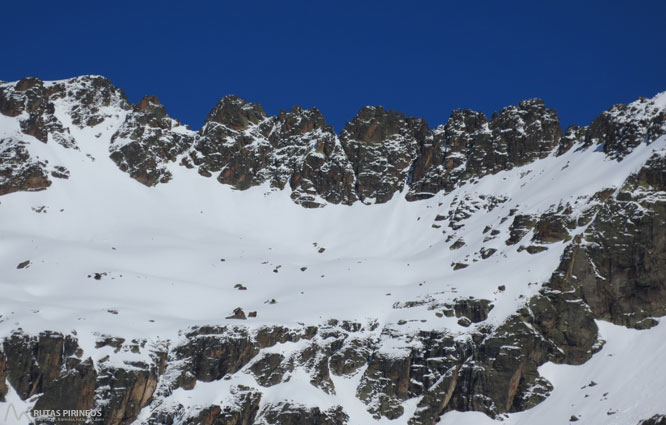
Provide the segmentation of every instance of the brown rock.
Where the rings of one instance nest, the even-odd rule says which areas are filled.
[[[8,391],[8,387],[6,382],[7,374],[6,368],[7,362],[4,353],[0,350],[0,402],[5,402],[5,397]]]
[[[233,315],[226,317],[226,319],[236,319],[245,320],[246,318],[246,316],[243,310],[239,307],[235,309],[234,308]]]
[[[33,410],[89,410],[93,408],[94,404],[97,373],[91,359],[90,358],[82,362],[78,360],[69,368],[67,373],[61,375],[46,386],[43,393],[37,400],[34,406]],[[49,418],[36,419],[36,423],[50,423]]]
[[[157,386],[157,378],[156,370],[152,370],[148,365],[135,365],[132,369],[112,368],[103,370],[103,378],[99,379],[98,386],[105,388],[102,398],[104,402],[101,406],[104,425],[119,425],[133,422],[137,417],[141,409],[148,404]]]

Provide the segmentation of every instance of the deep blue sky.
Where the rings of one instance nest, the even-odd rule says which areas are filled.
[[[44,79],[59,79],[84,74],[106,75],[136,103],[144,94],[156,94],[172,115],[197,130],[218,99],[229,92],[262,104],[271,115],[297,104],[307,107],[318,106],[338,131],[366,104],[380,105],[426,118],[431,127],[445,122],[453,108],[471,108],[489,113],[528,97],[540,97],[559,112],[563,125],[588,123],[608,106],[666,90],[666,1],[531,1],[527,2],[486,1],[252,1],[216,2],[26,0],[3,3],[0,80],[11,81],[31,74]]]

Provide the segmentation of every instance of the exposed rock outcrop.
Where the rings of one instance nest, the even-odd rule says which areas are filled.
[[[122,171],[129,173],[131,177],[148,186],[152,186],[158,183],[165,183],[170,180],[171,174],[166,167],[167,162],[175,162],[193,143],[194,137],[175,120],[169,117],[164,106],[160,104],[158,99],[153,96],[145,96],[128,114],[125,120],[117,132],[112,136],[110,150],[110,157]]]
[[[260,105],[247,102],[235,96],[227,96],[221,100],[209,115],[185,164],[192,163],[199,168],[199,173],[206,176],[219,173],[217,179],[221,182],[242,190],[269,181],[271,186],[282,189],[289,183],[293,198],[304,206],[313,207],[321,205],[317,198],[336,203],[351,203],[357,199],[353,191],[354,176],[337,137],[318,109],[305,110],[295,105],[289,112],[282,111],[278,117],[268,117]]]
[[[3,352],[0,358],[0,379],[4,383],[5,376],[20,398],[24,400],[36,397],[32,412],[48,412],[70,410],[99,410],[104,424],[112,425],[125,424],[134,421],[141,410],[150,401],[157,384],[158,376],[164,371],[160,359],[164,360],[165,353],[155,353],[155,362],[151,364],[131,362],[121,366],[107,366],[103,358],[97,366],[91,358],[83,358],[83,352],[74,336],[50,332],[44,332],[35,337],[20,332],[16,332],[3,341]],[[40,423],[49,423],[67,421],[66,417],[53,417],[46,414],[35,414],[35,422]],[[131,344],[122,345],[122,339],[118,339],[119,343],[116,352],[130,350]],[[3,386],[2,397],[6,394],[7,387]]]
[[[6,116],[17,118],[21,133],[0,139],[0,195],[21,191],[31,191],[44,190],[52,184],[48,174],[56,178],[69,178],[69,171],[59,164],[50,164],[36,156],[27,148],[33,139],[44,143],[54,142],[66,148],[78,149],[67,125],[70,123],[61,121],[62,116],[56,116],[56,103],[63,103],[71,124],[80,127],[92,127],[111,117],[130,108],[123,92],[115,87],[105,78],[96,76],[83,76],[64,81],[46,83],[34,77],[24,78],[14,85],[5,83],[0,85],[0,113]]]
[[[627,326],[641,328],[653,326],[656,322],[652,317],[666,315],[666,207],[664,170],[666,170],[666,161],[663,156],[657,155],[647,162],[639,172],[628,179],[625,185],[603,203],[587,230],[567,251],[556,277],[558,289],[567,290],[575,289],[597,317]]]
[[[6,138],[0,140],[0,195],[3,195],[19,191],[36,191],[43,190],[49,187],[52,183],[48,176],[47,167],[46,163],[31,156],[24,143],[15,139]]]
[[[490,120],[482,113],[469,110],[454,110],[445,126],[441,126],[433,131],[433,143],[427,146],[415,163],[411,188],[407,198],[411,200],[427,198],[442,190],[452,190],[455,185],[463,180],[478,177],[523,165],[546,156],[557,146],[561,137],[561,128],[556,112],[546,108],[544,102],[539,99],[521,101],[519,105],[507,107],[492,116]]]
[[[618,104],[603,113],[590,124],[585,133],[585,143],[589,145],[602,145],[604,152],[613,158],[620,159],[627,155],[640,143],[653,141],[658,137],[666,133],[666,112],[663,105],[656,105],[653,99],[640,98],[629,104]]]
[[[158,369],[150,365],[138,363],[134,363],[123,367],[103,367],[100,372],[96,394],[96,401],[101,408],[104,425],[116,425],[130,423],[137,417],[141,409],[148,404],[157,386],[158,374]]]
[[[657,414],[648,419],[643,420],[638,423],[638,425],[666,425],[666,415]]]
[[[36,394],[44,392],[53,381],[60,375],[61,371],[67,363],[67,358],[73,355],[77,347],[76,341],[69,336],[65,337],[60,333],[44,332],[37,336],[29,336],[19,331],[14,333],[8,338],[3,341],[3,348],[6,359],[6,371],[7,379],[21,399],[26,399]]]
[[[288,403],[278,404],[279,405],[270,406],[262,413],[263,419],[262,424],[273,425],[306,425],[346,425],[349,418],[343,410],[341,406],[333,407],[327,410],[323,411],[316,407],[308,408],[303,406],[293,405]]]
[[[392,198],[394,193],[401,190],[407,184],[411,165],[427,140],[432,138],[427,123],[422,119],[410,117],[379,107],[364,107],[354,119],[345,126],[341,133],[340,138],[348,159],[352,166],[356,177],[355,190],[360,200],[372,199],[379,203],[385,202]]]
[[[44,388],[44,392],[37,400],[32,411],[81,410],[89,410],[93,409],[95,401],[95,393],[97,373],[91,359],[87,359],[82,361],[74,357],[70,357],[66,366],[66,371],[63,372]],[[47,415],[34,415],[37,423],[42,423],[65,422],[65,418],[58,418]]]
[[[5,397],[8,391],[8,388],[6,380],[7,378],[6,373],[7,375],[7,361],[4,352],[0,350],[0,402],[5,401]]]

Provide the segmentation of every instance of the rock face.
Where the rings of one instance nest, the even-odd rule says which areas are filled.
[[[54,141],[65,145],[72,142],[64,133],[64,128],[60,122],[54,115],[55,110],[51,99],[61,95],[64,86],[54,85],[45,86],[43,82],[36,78],[24,78],[13,87],[6,85],[0,88],[0,114],[11,117],[18,117],[20,130],[23,134],[34,137],[45,144],[49,139],[49,135],[52,135]]]
[[[468,178],[478,177],[519,166],[547,156],[559,142],[562,130],[555,110],[547,109],[541,99],[532,99],[521,102],[518,106],[507,107],[493,115],[489,121],[484,114],[469,110],[454,110],[446,125],[434,129],[432,144],[427,144],[424,151],[415,162],[411,187],[407,198],[413,200],[427,198],[442,190],[452,190],[458,182]]]
[[[157,386],[157,367],[144,364],[133,364],[134,368],[104,368],[98,380],[98,387],[96,393],[97,404],[101,406],[101,412],[105,425],[116,425],[130,423],[136,419],[142,408],[146,406],[151,399]]]
[[[270,386],[284,381],[295,368],[303,368],[312,378],[311,384],[330,392],[336,391],[328,374],[350,375],[367,365],[358,388],[358,396],[377,417],[398,418],[404,413],[400,402],[412,397],[423,396],[421,413],[411,423],[432,423],[449,408],[481,410],[491,414],[518,409],[523,405],[513,400],[528,392],[534,398],[534,384],[548,385],[539,380],[535,367],[547,358],[549,339],[527,335],[525,358],[533,363],[523,364],[515,351],[507,357],[512,363],[503,366],[495,360],[487,364],[486,372],[480,372],[482,363],[499,355],[497,351],[505,344],[515,344],[519,326],[512,322],[494,333],[483,335],[470,344],[458,343],[447,333],[421,333],[415,336],[395,334],[395,330],[384,329],[377,338],[365,336],[365,328],[358,323],[331,323],[320,328],[291,329],[276,327],[263,329],[251,334],[244,327],[195,329],[187,335],[187,341],[168,352],[115,338],[102,339],[96,346],[103,351],[112,348],[114,352],[151,353],[152,363],[126,362],[122,367],[103,359],[96,365],[89,359],[81,360],[82,353],[73,337],[44,333],[37,338],[17,333],[5,341],[4,348],[7,358],[8,380],[23,399],[41,393],[33,409],[44,411],[63,408],[78,409],[99,409],[103,423],[113,425],[129,423],[135,420],[143,407],[150,406],[154,423],[174,423],[175,417],[186,413],[162,408],[157,400],[179,388],[191,389],[199,382],[210,382],[226,378],[247,366],[262,386]],[[344,424],[349,419],[341,406],[326,411],[285,403],[271,404],[260,410],[261,392],[238,386],[233,392],[236,408],[212,407],[188,419],[188,423],[205,424],[225,423],[244,424],[260,419],[269,424],[299,424],[303,423]],[[405,358],[382,354],[383,341],[396,337],[409,339]],[[304,348],[287,357],[277,354],[261,353],[277,344],[294,343],[309,341]],[[502,391],[505,374],[520,376],[519,384]],[[472,381],[476,387],[474,400],[468,398]],[[494,404],[478,404],[477,400],[491,400]],[[540,345],[541,358],[533,352]],[[50,417],[37,418],[48,423]],[[542,329],[560,329],[553,325]],[[591,332],[591,342],[597,334]]]
[[[66,359],[74,354],[76,346],[76,341],[70,338],[66,339],[63,335],[49,332],[45,332],[36,337],[30,337],[24,334],[17,332],[3,342],[3,348],[6,358],[6,378],[22,399],[26,399],[36,394],[44,392],[48,387],[59,375],[63,367],[66,363]]]
[[[613,158],[620,159],[627,155],[639,144],[645,141],[649,142],[666,133],[666,114],[663,105],[658,105],[651,99],[641,98],[627,105],[621,104],[613,106],[610,110],[603,113],[588,127],[585,133],[585,144],[603,144],[603,151]]]
[[[467,343],[455,342],[445,335],[421,335],[426,337],[423,349],[411,354],[412,359],[407,369],[389,365],[390,370],[406,370],[410,396],[422,395],[416,415],[409,421],[413,424],[434,424],[443,413],[449,410],[477,410],[492,416],[506,412],[520,411],[532,407],[544,399],[552,388],[551,384],[537,373],[537,367],[548,360],[560,363],[579,364],[590,358],[596,348],[597,329],[592,316],[581,301],[569,299],[545,289],[543,293],[530,300],[527,306],[496,329],[482,327]]]
[[[124,122],[118,131],[112,136],[111,152],[110,157],[122,171],[129,173],[131,177],[148,186],[152,186],[158,183],[165,183],[170,180],[171,174],[166,168],[165,164],[173,162],[191,146],[194,138],[175,120],[167,116],[165,107],[161,105],[155,96],[146,96],[129,112]]]
[[[7,361],[4,352],[0,351],[0,402],[5,402],[5,397],[8,391],[8,387],[6,382],[7,366]]]
[[[14,85],[5,83],[0,84],[0,114],[18,119],[19,129],[11,137],[0,139],[0,195],[21,191],[33,191],[46,189],[53,183],[49,177],[64,179],[69,177],[69,170],[58,164],[50,164],[31,155],[26,147],[32,139],[45,143],[57,143],[67,148],[78,149],[67,125],[71,124],[80,128],[95,126],[111,115],[129,109],[129,105],[122,91],[116,88],[105,78],[94,76],[84,76],[65,81],[45,83],[35,77],[25,78]],[[55,103],[66,103],[69,108],[67,120],[55,115]]]
[[[46,88],[42,82],[35,78],[24,78],[14,85],[4,84],[0,87],[0,114],[10,117],[18,117],[19,128],[13,137],[0,140],[0,196],[17,191],[26,191],[43,190],[51,185],[48,175],[47,164],[31,156],[25,146],[24,136],[30,136],[44,143],[48,142],[49,134],[53,135],[53,139],[64,144],[72,143],[63,135],[64,129],[58,120],[53,116],[54,110],[54,105],[48,101],[48,97],[59,89]]]
[[[514,245],[521,241],[524,236],[535,227],[536,221],[532,216],[519,214],[514,217],[514,218],[512,223],[510,227],[510,237],[505,241],[506,245]]]
[[[419,413],[409,421],[414,424],[433,424],[443,412],[451,409],[480,410],[491,415],[528,408],[544,399],[551,385],[537,374],[536,367],[547,360],[579,364],[591,355],[596,338],[596,326],[582,303],[558,301],[559,295],[544,294],[534,299],[528,308],[494,331],[488,328],[467,341],[457,341],[448,332],[421,332],[415,335],[398,333],[394,328],[368,329],[358,323],[333,321],[318,328],[265,327],[253,332],[243,327],[204,327],[191,330],[185,340],[171,349],[164,343],[150,347],[143,342],[107,337],[98,341],[96,348],[110,353],[96,364],[89,358],[84,359],[75,337],[49,333],[33,337],[18,333],[5,340],[2,360],[6,359],[7,379],[24,400],[40,393],[33,409],[44,411],[56,409],[99,409],[104,424],[114,425],[132,423],[146,406],[152,413],[149,423],[173,423],[185,417],[190,424],[246,424],[255,423],[280,424],[346,424],[349,419],[342,406],[324,410],[286,403],[269,404],[260,410],[261,391],[237,385],[230,393],[234,401],[228,407],[212,406],[194,414],[163,406],[163,399],[179,388],[190,390],[199,383],[223,380],[242,370],[252,373],[261,387],[269,387],[285,381],[298,368],[311,376],[311,384],[329,393],[337,391],[329,375],[351,376],[364,369],[356,394],[376,417],[399,418],[404,412],[401,403],[409,398],[421,397]],[[150,363],[125,360],[123,366],[110,359],[119,353],[150,354]],[[396,340],[404,342],[403,355],[387,355],[383,345]],[[286,356],[270,350],[279,344],[297,344],[301,348]],[[53,418],[44,417],[37,420],[47,422]]]
[[[157,376],[164,371],[160,361],[165,360],[161,352],[155,352],[154,356],[155,362],[150,364],[129,363],[122,367],[107,367],[104,359],[97,364],[90,358],[84,358],[75,336],[49,332],[44,332],[37,336],[31,336],[18,332],[3,341],[3,353],[0,357],[0,377],[3,383],[3,398],[6,393],[5,377],[21,399],[26,400],[39,394],[32,410],[41,412],[59,410],[84,410],[99,409],[104,424],[113,425],[129,423],[136,419],[139,412],[151,399],[157,383]],[[36,423],[50,423],[60,420],[48,415],[34,415]],[[138,352],[138,346],[124,345],[119,341],[115,352],[130,350]],[[101,348],[107,345],[97,344]]]
[[[268,117],[260,105],[247,102],[235,96],[227,96],[211,111],[185,163],[197,166],[200,174],[207,176],[217,173],[217,180],[241,190],[267,182],[273,187],[282,189],[289,183],[293,199],[305,206],[312,207],[319,206],[318,198],[335,203],[350,203],[356,200],[352,187],[354,178],[339,141],[332,128],[327,125],[319,110],[315,108],[308,110],[295,106],[288,112],[282,111],[278,117]]]
[[[663,194],[666,189],[664,175],[666,160],[661,156],[655,156],[647,162],[639,172],[629,178],[622,187],[605,200],[582,238],[577,238],[569,249],[557,276],[558,288],[576,290],[589,306],[597,317],[630,327],[644,328],[654,326],[657,322],[651,318],[666,315],[666,268],[666,199]]]
[[[21,141],[14,139],[1,139],[0,144],[0,195],[4,195],[10,193],[20,191],[37,191],[46,189],[52,184],[49,178],[46,170],[47,164],[32,157],[29,152]]]
[[[265,424],[286,425],[299,425],[303,424],[322,425],[347,425],[348,417],[340,406],[334,407],[322,412],[318,407],[310,408],[297,406],[293,406],[288,403],[273,406],[264,412],[263,416]]]
[[[410,167],[427,139],[432,138],[425,120],[405,116],[391,110],[387,111],[380,107],[365,107],[359,113],[343,130],[340,137],[347,157],[353,168],[356,177],[355,190],[360,200],[372,199],[379,203],[389,201],[394,193],[401,190],[409,181]]]
[[[65,372],[61,372],[58,377],[52,381],[36,402],[33,410],[44,411],[57,409],[70,410],[89,410],[93,409],[95,402],[95,393],[97,374],[93,362],[89,359],[82,361],[75,358],[70,358]],[[36,421],[48,423],[54,419],[48,416],[42,417],[36,415]]]
[[[198,381],[207,382],[223,379],[247,365],[262,386],[271,386],[283,381],[291,370],[303,367],[312,377],[312,384],[328,391],[335,391],[328,373],[349,375],[368,364],[358,389],[358,396],[377,417],[398,418],[404,413],[399,401],[424,394],[422,414],[412,423],[431,423],[444,411],[452,399],[458,408],[462,407],[458,391],[465,391],[466,378],[458,380],[458,370],[466,370],[467,359],[476,351],[479,362],[486,357],[484,345],[468,345],[457,343],[447,333],[422,333],[416,336],[420,348],[410,349],[406,357],[383,356],[381,339],[366,338],[359,344],[358,336],[364,335],[362,325],[350,323],[332,323],[319,329],[265,328],[254,334],[249,334],[245,328],[200,328],[189,334],[186,343],[176,347],[171,353],[155,351],[153,363],[130,362],[123,366],[107,366],[104,359],[95,367],[90,359],[80,360],[81,353],[74,339],[56,334],[44,334],[37,338],[17,334],[5,342],[10,382],[23,399],[41,392],[34,409],[43,411],[67,407],[73,409],[100,409],[104,424],[123,424],[132,422],[143,408],[162,395],[168,395],[179,387],[192,389]],[[227,423],[239,424],[252,423],[260,417],[267,424],[344,424],[349,419],[341,406],[324,411],[286,403],[272,404],[259,411],[260,393],[239,386],[233,393],[238,409],[224,409],[214,406],[189,419],[190,423],[204,424]],[[302,340],[310,341],[303,350],[288,358],[280,355],[260,355],[261,351],[279,344],[296,343]],[[152,423],[173,423],[178,411],[159,409],[159,403],[153,406]],[[116,352],[145,350],[116,338],[110,339]],[[508,397],[493,387],[478,388],[490,399]],[[351,361],[348,368],[337,366],[340,360]],[[380,334],[395,337],[392,330],[386,329]],[[106,342],[100,342],[98,348],[112,347]],[[494,414],[495,410],[476,409]]]

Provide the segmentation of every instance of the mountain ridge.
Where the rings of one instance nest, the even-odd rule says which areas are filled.
[[[49,134],[63,144],[67,137],[57,119],[52,116],[49,98],[70,97],[93,109],[114,103],[127,113],[127,120],[112,138],[111,157],[121,169],[140,182],[148,186],[169,181],[164,165],[176,161],[206,177],[217,175],[217,180],[241,190],[269,181],[280,190],[288,184],[297,203],[307,207],[318,207],[330,203],[383,203],[406,188],[408,201],[427,198],[442,190],[449,191],[461,182],[524,164],[547,155],[554,150],[560,155],[568,150],[576,139],[584,139],[586,145],[599,145],[604,139],[603,152],[619,160],[644,139],[653,140],[666,132],[663,107],[658,106],[663,93],[651,99],[642,98],[628,105],[614,105],[586,127],[570,126],[563,134],[556,112],[546,108],[542,99],[531,99],[503,108],[489,119],[482,113],[469,110],[454,110],[446,124],[430,129],[426,121],[378,106],[364,108],[336,135],[317,108],[306,110],[296,106],[275,116],[267,116],[260,104],[251,103],[233,95],[224,96],[211,111],[201,129],[194,133],[169,116],[155,96],[147,96],[133,106],[121,91],[102,76],[84,76],[48,83],[32,77],[13,83],[3,83],[0,112],[11,117],[27,111],[31,116],[21,121],[22,131],[44,142]],[[49,177],[35,175],[35,167],[24,171],[26,191],[45,186]],[[74,125],[93,126],[100,117],[90,116],[85,122],[74,113]],[[624,121],[638,122],[633,126],[623,125]],[[10,190],[5,182],[2,192]]]

